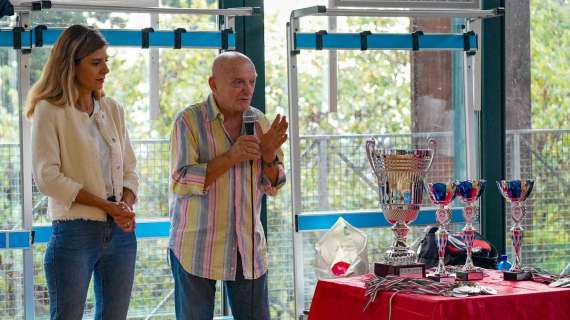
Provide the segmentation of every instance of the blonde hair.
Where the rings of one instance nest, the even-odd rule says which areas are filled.
[[[62,107],[69,106],[75,107],[78,97],[76,74],[77,67],[82,59],[100,48],[107,46],[107,42],[101,34],[97,30],[80,25],[73,25],[66,29],[60,36],[54,45],[43,69],[40,78],[33,86],[29,92],[25,109],[25,114],[28,119],[32,119],[37,103],[43,99],[54,105]],[[101,92],[94,92],[95,98],[98,99],[104,95],[101,89]]]

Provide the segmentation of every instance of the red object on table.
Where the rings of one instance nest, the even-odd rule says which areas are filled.
[[[419,294],[397,293],[392,300],[391,320],[456,319],[481,320],[527,320],[570,319],[570,288],[551,288],[544,284],[530,281],[511,282],[502,280],[502,273],[494,270],[485,270],[486,277],[478,283],[497,290],[498,295],[481,295],[462,298],[425,295]],[[365,294],[365,281],[372,275],[364,275],[355,277],[320,280],[317,285],[310,309],[309,320],[334,319],[388,319],[388,310],[389,300],[395,292],[382,292],[378,294],[375,301],[364,310],[366,302]]]
[[[341,276],[345,274],[349,268],[350,266],[350,264],[344,261],[339,261],[332,266],[331,271],[335,276]]]

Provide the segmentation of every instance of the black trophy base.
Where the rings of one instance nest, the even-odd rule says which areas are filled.
[[[456,277],[450,274],[445,275],[445,276],[434,274],[430,274],[427,276],[428,278],[440,283],[455,283],[456,281]]]
[[[520,281],[531,280],[532,278],[532,273],[523,271],[519,272],[514,272],[506,271],[504,272],[503,273],[503,279],[507,281]]]
[[[384,277],[388,275],[393,275],[406,278],[425,278],[425,265],[420,263],[416,263],[404,265],[393,265],[381,263],[375,263],[374,268],[374,273],[378,276]]]
[[[475,281],[482,280],[485,274],[481,271],[469,271],[471,272],[458,271],[457,273],[456,271],[456,276],[457,280],[464,281]]]

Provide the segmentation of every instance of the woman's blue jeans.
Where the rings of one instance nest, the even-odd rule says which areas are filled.
[[[95,319],[126,319],[133,284],[137,245],[136,238],[134,232],[125,233],[110,219],[105,222],[92,221],[84,220],[56,221],[52,222],[52,234],[45,254],[44,265],[47,281],[50,306],[50,318],[69,320],[82,319],[89,285],[93,273],[94,276],[94,287],[96,303],[95,314]]]

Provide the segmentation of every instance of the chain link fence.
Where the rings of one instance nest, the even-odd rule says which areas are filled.
[[[570,255],[570,201],[566,195],[570,189],[570,130],[521,130],[508,132],[506,138],[506,178],[535,178],[535,189],[526,204],[528,209],[524,224],[526,230],[523,242],[523,263],[543,268],[553,272],[560,272],[570,261],[566,261]],[[302,181],[303,211],[373,209],[378,207],[375,178],[370,170],[364,149],[365,135],[301,137],[302,162],[301,175]],[[139,244],[135,284],[129,314],[129,319],[170,319],[174,317],[173,284],[167,260],[167,239],[143,239]],[[289,185],[276,198],[268,201],[268,244],[270,256],[269,289],[272,317],[278,319],[293,318],[293,260]],[[144,218],[168,217],[168,140],[149,141],[133,141],[141,177],[141,187],[137,214]],[[20,160],[19,144],[1,144],[0,149],[0,187],[4,190],[0,195],[2,229],[16,229],[21,227]],[[22,264],[21,250],[0,250],[0,319],[23,319]],[[454,178],[453,142],[451,133],[430,134],[438,143],[438,152],[426,181],[444,181]],[[35,306],[37,319],[47,319],[49,307],[43,267],[44,244],[34,245],[35,277]],[[323,232],[304,233],[305,295],[310,302],[316,278],[312,268],[315,255],[314,245]],[[390,229],[364,229],[369,237],[369,256],[371,262],[379,258],[393,238]],[[426,147],[426,135],[383,135],[376,138],[388,147]],[[48,223],[45,197],[34,188],[34,224]],[[408,238],[411,243],[423,234],[423,227],[413,227]],[[510,223],[510,209],[507,205],[507,224],[508,254],[512,255],[509,233]],[[86,307],[86,316],[92,317],[94,300],[91,292]],[[222,315],[222,301],[219,287],[215,315]],[[498,192],[493,181],[489,181],[487,192]]]

